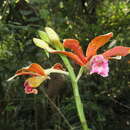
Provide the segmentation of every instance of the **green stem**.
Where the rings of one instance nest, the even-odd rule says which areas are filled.
[[[76,106],[79,118],[82,126],[83,130],[90,130],[88,127],[85,117],[84,110],[83,111],[83,106],[80,96],[78,86],[76,79],[76,78],[73,68],[70,63],[66,57],[62,55],[61,57],[63,61],[69,72],[69,74],[72,84],[74,96],[76,104]]]
[[[84,67],[83,65],[80,69],[76,79],[77,83],[78,81],[82,75],[84,71]]]

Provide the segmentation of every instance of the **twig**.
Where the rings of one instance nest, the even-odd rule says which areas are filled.
[[[125,105],[122,103],[113,98],[110,99],[116,103],[116,104],[120,104],[119,105],[124,107],[125,108],[129,109],[130,111],[130,107],[126,105]]]
[[[71,125],[63,114],[53,101],[52,101],[44,90],[45,89],[41,88],[42,92],[48,100],[53,106],[64,120],[67,125],[69,126],[70,130],[74,130]]]

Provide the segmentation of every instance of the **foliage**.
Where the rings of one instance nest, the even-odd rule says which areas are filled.
[[[104,34],[108,32],[114,32],[114,39],[111,40],[108,48],[117,45],[124,45],[129,46],[130,36],[129,26],[130,14],[130,0],[94,0],[96,1],[88,0],[52,0],[31,0],[28,2],[21,0],[17,2],[14,0],[1,0],[0,7],[0,60],[0,85],[1,89],[0,96],[1,97],[0,104],[0,127],[4,130],[8,129],[27,130],[39,130],[43,129],[48,130],[66,130],[68,127],[59,114],[43,95],[42,90],[38,96],[29,95],[25,95],[22,88],[22,84],[25,79],[20,80],[18,79],[14,82],[7,83],[6,79],[13,75],[16,70],[31,63],[37,62],[49,68],[57,61],[61,62],[57,56],[50,56],[48,60],[45,53],[33,45],[32,38],[37,36],[37,30],[43,30],[44,26],[49,26],[56,30],[62,39],[67,38],[73,38],[77,39],[81,42],[83,49],[85,49],[90,40],[94,37],[100,34]],[[80,92],[84,103],[84,107],[90,127],[94,130],[130,130],[130,107],[129,69],[129,63],[128,65],[129,55],[120,62],[116,61],[110,63],[111,71],[108,78],[102,78],[97,75],[87,76],[84,74],[80,81]],[[81,128],[78,117],[77,118],[74,99],[71,93],[71,88],[70,81],[64,77],[56,79],[54,74],[52,76],[52,80],[48,80],[45,84],[46,91],[70,123],[76,130],[80,130]],[[72,63],[76,71],[78,67],[72,61]],[[106,45],[101,51],[102,52],[107,49]],[[66,85],[63,80],[68,80]],[[56,83],[51,83],[53,79]],[[61,83],[59,79],[62,79]]]

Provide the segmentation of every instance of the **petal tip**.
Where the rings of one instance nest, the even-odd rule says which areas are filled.
[[[128,51],[129,55],[130,53],[130,48]]]
[[[111,37],[113,37],[113,32],[111,32],[106,35],[109,35]]]
[[[6,80],[8,82],[14,79],[17,75],[15,75]]]
[[[61,65],[63,64],[57,63],[53,66],[54,69],[63,70],[64,70],[63,66]]]

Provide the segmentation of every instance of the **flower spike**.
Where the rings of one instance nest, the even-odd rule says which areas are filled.
[[[109,70],[108,61],[109,59],[113,59],[120,60],[122,56],[126,56],[126,55],[130,54],[130,47],[118,46],[115,47],[101,54],[97,54],[98,49],[102,47],[104,44],[108,42],[113,35],[113,33],[111,32],[109,33],[95,37],[88,45],[88,48],[86,50],[86,56],[84,56],[83,51],[81,47],[79,42],[77,40],[73,39],[65,39],[63,42],[64,47],[67,48],[71,49],[73,52],[62,51],[60,50],[55,50],[51,48],[50,47],[45,45],[43,47],[42,42],[40,42],[36,43],[36,45],[46,50],[51,53],[58,54],[62,54],[67,56],[73,60],[78,64],[85,67],[89,70],[90,74],[96,73],[104,77],[107,77],[108,75]]]

